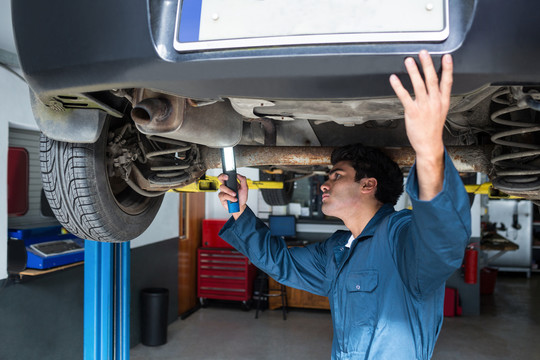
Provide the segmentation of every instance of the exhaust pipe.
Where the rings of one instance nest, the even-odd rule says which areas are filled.
[[[146,98],[136,104],[133,108],[131,112],[131,116],[134,122],[139,125],[144,126],[149,124],[152,122],[161,122],[167,119],[171,115],[172,109],[171,104],[169,100],[164,98]]]
[[[243,122],[243,117],[231,108],[227,102],[217,102],[209,106],[190,106],[185,98],[160,93],[145,89],[135,89],[133,96],[131,116],[138,130],[146,135],[174,139],[179,141],[199,144],[218,148],[237,145],[240,141],[242,136]]]
[[[250,166],[254,167],[259,166],[331,166],[330,157],[334,147],[285,147],[235,146],[236,168]],[[489,158],[492,147],[486,146],[448,146],[447,150],[458,171],[463,172],[482,172],[488,174],[492,168]],[[415,153],[412,147],[380,148],[380,150],[386,154],[402,168],[411,167],[415,160]],[[220,149],[212,148],[201,148],[201,156],[207,169],[221,168],[221,162]]]

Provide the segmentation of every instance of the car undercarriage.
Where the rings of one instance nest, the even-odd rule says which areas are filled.
[[[102,241],[126,241],[138,235],[151,221],[165,192],[192,183],[204,175],[206,170],[221,167],[219,148],[235,146],[238,166],[258,167],[265,174],[279,172],[290,177],[328,170],[332,148],[357,142],[381,148],[406,171],[414,163],[414,154],[406,138],[402,107],[387,81],[390,74],[397,73],[410,90],[410,84],[404,75],[403,58],[426,48],[438,63],[443,53],[451,53],[455,60],[454,86],[444,134],[444,143],[460,173],[486,173],[495,189],[536,202],[540,200],[539,118],[540,104],[540,69],[532,63],[539,57],[537,23],[523,14],[519,6],[502,1],[442,1],[445,31],[437,34],[442,38],[421,40],[401,39],[272,45],[182,49],[178,35],[183,1],[96,2],[74,5],[55,0],[47,4],[31,1],[36,16],[26,16],[25,6],[13,2],[14,28],[21,64],[30,86],[34,115],[42,133],[42,168],[45,192],[58,219],[74,234]],[[101,28],[88,21],[88,13],[101,13]],[[505,15],[512,24],[497,27],[492,24]],[[45,19],[58,17],[58,12],[65,15],[65,21],[52,24]],[[104,210],[111,220],[94,214]],[[126,223],[139,224],[126,231]],[[422,8],[422,16],[434,9]]]

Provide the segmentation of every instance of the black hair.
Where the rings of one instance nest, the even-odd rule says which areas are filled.
[[[385,154],[378,149],[360,144],[353,144],[334,149],[330,158],[333,165],[341,161],[345,161],[349,162],[356,172],[355,181],[359,182],[362,178],[371,177],[377,179],[377,190],[375,194],[376,199],[384,203],[388,203],[395,205],[400,196],[403,192],[403,175],[398,165]]]

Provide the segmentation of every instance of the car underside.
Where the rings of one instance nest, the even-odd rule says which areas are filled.
[[[402,60],[426,48],[438,64],[443,53],[452,53],[455,62],[454,85],[444,136],[445,145],[458,170],[465,173],[486,173],[498,191],[536,201],[540,200],[540,118],[540,68],[534,64],[539,57],[540,25],[529,15],[540,9],[540,4],[480,0],[432,2],[441,7],[444,30],[434,39],[351,40],[340,43],[312,43],[199,48],[178,49],[179,19],[188,12],[181,1],[97,1],[81,4],[52,1],[29,1],[35,15],[27,14],[27,3],[13,2],[14,27],[21,64],[32,91],[32,107],[42,134],[42,168],[45,192],[58,219],[73,233],[100,241],[126,241],[136,236],[150,224],[166,191],[182,187],[202,177],[207,169],[221,168],[219,148],[235,146],[238,166],[250,166],[291,177],[328,170],[332,148],[355,142],[381,148],[406,171],[415,160],[404,129],[403,108],[388,83],[389,74],[396,73],[410,90]],[[89,14],[100,14],[99,26],[91,20]],[[65,19],[52,24],[48,19]]]

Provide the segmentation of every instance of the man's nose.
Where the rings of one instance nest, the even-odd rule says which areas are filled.
[[[321,191],[325,192],[329,190],[330,186],[329,188],[328,181],[327,181],[320,186]]]

